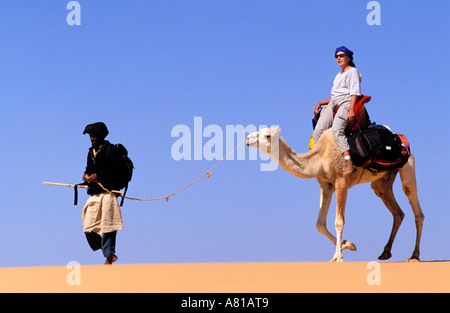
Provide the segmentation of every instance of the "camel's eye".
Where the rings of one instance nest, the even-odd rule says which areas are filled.
[[[266,139],[270,139],[271,135],[266,135],[265,137]]]

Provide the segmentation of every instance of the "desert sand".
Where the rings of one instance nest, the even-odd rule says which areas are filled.
[[[0,268],[0,293],[19,292],[58,292],[67,293],[90,292],[131,292],[170,293],[287,293],[332,292],[366,292],[370,293],[385,292],[450,292],[450,261],[434,261],[417,263],[395,262],[381,262],[377,263],[361,262],[327,263],[227,263],[197,264],[152,264],[114,265],[110,266],[100,265],[83,265],[76,267],[59,266],[53,267]]]

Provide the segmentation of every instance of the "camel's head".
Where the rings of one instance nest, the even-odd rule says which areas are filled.
[[[247,146],[251,148],[255,148],[259,150],[263,153],[268,155],[275,151],[278,151],[279,135],[281,131],[280,127],[274,127],[270,128],[266,128],[262,129],[258,132],[253,132],[247,136],[246,141]]]

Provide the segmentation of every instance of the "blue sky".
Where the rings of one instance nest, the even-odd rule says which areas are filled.
[[[448,192],[448,130],[449,107],[445,98],[450,86],[448,53],[450,46],[448,19],[450,4],[447,0],[425,1],[381,0],[381,26],[369,26],[366,21],[368,0],[316,1],[282,0],[182,0],[79,1],[81,8],[81,26],[68,26],[66,0],[24,1],[5,0],[0,3],[0,34],[3,44],[0,53],[1,156],[0,267],[60,265],[75,261],[85,264],[103,264],[103,256],[90,250],[82,232],[81,211],[87,195],[81,191],[78,207],[73,205],[73,191],[69,188],[42,185],[43,181],[80,183],[90,139],[81,133],[88,123],[104,121],[110,130],[109,141],[127,146],[136,169],[128,194],[132,197],[152,198],[172,193],[200,176],[216,162],[204,160],[173,160],[171,148],[177,138],[170,137],[172,128],[180,123],[193,129],[194,117],[202,117],[203,126],[217,125],[225,130],[226,125],[281,125],[283,138],[298,152],[306,152],[311,132],[311,112],[316,103],[329,97],[333,79],[339,69],[333,57],[335,48],[344,45],[354,51],[355,63],[362,75],[362,92],[373,97],[367,107],[373,120],[407,136],[415,154],[420,203],[425,215],[421,254],[423,260],[450,259],[450,218]],[[268,262],[328,261],[334,253],[334,247],[315,227],[319,202],[319,187],[316,181],[299,179],[280,169],[273,172],[260,172],[261,160],[250,160],[225,161],[213,171],[211,178],[203,180],[168,201],[146,202],[126,201],[122,211],[125,229],[118,234],[117,251],[120,263]],[[391,215],[367,184],[350,189],[343,237],[357,244],[358,252],[344,252],[345,261],[374,261],[382,251],[392,227]],[[413,214],[397,178],[394,192],[406,216],[393,247],[393,260],[406,260],[414,248],[415,230]],[[333,200],[327,225],[333,230],[335,207]]]

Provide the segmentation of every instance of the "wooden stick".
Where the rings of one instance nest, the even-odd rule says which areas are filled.
[[[61,186],[68,187],[75,187],[75,185],[71,184],[58,183],[50,182],[43,182],[44,184],[49,185]],[[76,187],[81,188],[89,189],[89,187],[84,185],[79,185]],[[113,193],[121,193],[123,192],[119,191],[112,190]]]
[[[75,185],[69,184],[58,183],[50,182],[43,182],[44,184],[51,185],[59,186],[70,187],[75,187]],[[80,185],[76,187],[81,188],[89,189],[89,187],[84,185]]]

